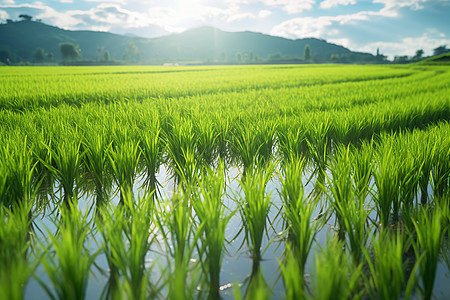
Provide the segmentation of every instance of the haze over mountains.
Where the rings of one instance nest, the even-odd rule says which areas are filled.
[[[145,38],[94,31],[71,31],[29,20],[14,22],[10,21],[6,24],[0,24],[0,49],[2,56],[9,55],[10,62],[15,63],[22,61],[36,61],[36,50],[40,48],[48,55],[45,60],[57,62],[62,60],[61,52],[59,47],[60,43],[71,43],[79,45],[82,60],[94,62],[103,60],[104,53],[108,51],[109,61],[136,63],[247,63],[270,62],[336,62],[371,63],[379,61],[381,57],[366,53],[354,52],[346,48],[320,39],[310,38],[292,40],[253,32],[225,32],[212,27],[201,27],[181,33],[155,38]],[[311,57],[308,61],[304,60],[306,44],[311,48]]]

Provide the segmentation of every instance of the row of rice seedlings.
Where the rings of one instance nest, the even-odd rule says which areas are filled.
[[[40,184],[34,176],[35,165],[32,160],[32,152],[27,148],[26,138],[23,140],[7,140],[0,148],[0,154],[2,158],[0,162],[0,168],[2,175],[0,181],[0,205],[12,208],[18,205],[24,205],[33,201]]]
[[[104,296],[116,298],[146,299],[150,296],[155,297],[159,292],[159,287],[149,285],[151,267],[146,266],[146,257],[155,239],[155,235],[156,227],[152,225],[154,205],[150,195],[140,197],[135,201],[131,194],[124,194],[124,204],[116,207],[108,206],[101,207],[101,216],[97,222],[99,230],[103,237],[104,249],[102,249],[106,255],[110,271],[108,283],[104,292]]]
[[[311,281],[313,297],[315,299],[361,299],[363,295],[364,291],[361,287],[362,273],[362,264],[352,264],[347,254],[344,250],[344,242],[337,239],[329,238],[321,252],[316,255],[315,259],[314,270]]]
[[[29,202],[14,203],[12,208],[8,208],[0,203],[0,294],[6,299],[24,299],[25,291],[26,286],[37,265],[37,261],[30,253],[30,247],[31,243],[30,236],[30,229],[32,221],[29,217],[30,215],[31,206]]]
[[[139,146],[138,142],[130,138],[125,137],[118,137],[116,144],[111,147],[108,156],[111,167],[114,174],[114,178],[120,191],[120,203],[124,204],[126,195],[133,195],[133,188],[138,171],[139,157],[140,157]]]
[[[220,161],[217,170],[210,168],[206,169],[202,174],[201,180],[198,180],[199,191],[195,193],[192,202],[195,214],[199,221],[198,230],[202,231],[200,238],[199,253],[204,273],[207,274],[207,279],[209,292],[208,299],[220,299],[220,274],[224,254],[225,238],[225,233],[227,225],[233,215],[232,211],[227,214],[226,208],[222,201],[225,192],[224,187],[225,182],[224,177],[224,162]]]
[[[342,146],[336,148],[335,156],[333,158],[333,162],[330,168],[332,179],[330,179],[329,189],[332,197],[329,200],[329,205],[334,209],[336,220],[338,224],[338,236],[340,240],[345,240],[346,235],[347,236],[353,260],[355,264],[361,263],[364,248],[369,238],[369,234],[366,225],[368,214],[365,208],[365,199],[356,196],[356,190],[353,183],[352,164],[351,160],[352,156],[349,146]]]
[[[282,185],[281,194],[283,202],[284,217],[286,224],[286,241],[287,247],[286,260],[293,258],[298,266],[286,266],[291,270],[289,274],[298,270],[299,290],[295,289],[292,293],[296,294],[304,293],[304,284],[303,280],[305,267],[307,259],[312,247],[317,230],[317,222],[312,222],[312,215],[317,205],[316,199],[308,199],[304,194],[304,188],[302,180],[302,176],[305,167],[305,163],[304,159],[296,158],[283,166],[283,174],[279,177]]]
[[[255,168],[257,165],[266,166],[271,160],[273,156],[273,150],[275,142],[275,123],[267,123],[262,121],[252,125],[242,121],[233,128],[234,129],[231,140],[231,155],[234,160],[242,164],[243,169],[242,176],[242,180],[245,180],[247,173],[252,172],[251,169]],[[248,119],[247,121],[252,121]]]
[[[55,143],[54,148],[47,145],[44,145],[49,149],[52,160],[52,164],[42,161],[52,173],[54,177],[59,183],[63,193],[63,198],[60,200],[68,207],[70,207],[70,201],[78,197],[79,185],[81,166],[82,163],[80,150],[81,146],[81,142],[77,139],[73,139],[68,136],[67,139]]]
[[[140,134],[140,151],[144,162],[146,173],[145,185],[149,191],[154,191],[153,196],[156,197],[158,196],[158,189],[159,183],[156,176],[162,163],[163,145],[160,137],[161,131],[160,122],[157,116],[148,121],[151,123],[146,126]]]
[[[317,158],[319,157],[319,159],[315,159],[318,161],[326,162],[325,155],[319,155],[324,151],[314,151],[313,154],[316,153],[317,155],[313,156]],[[313,140],[308,144],[310,144],[311,147],[314,143],[313,141],[315,139],[313,138],[309,138],[309,140]],[[39,156],[44,156],[43,160],[48,160],[44,157],[48,157],[49,156],[45,154],[41,155],[39,153]],[[194,151],[198,153],[199,144],[197,142],[197,146],[194,147],[198,150],[196,150]],[[266,134],[266,138],[269,137],[269,141],[271,140],[270,138],[270,134]],[[255,156],[256,155],[249,154],[251,155],[246,155],[250,157]],[[56,145],[58,142],[55,141],[53,144]],[[318,138],[320,141],[320,135],[319,133]],[[270,131],[270,125],[268,129],[269,133]],[[314,130],[316,131],[321,132],[321,130]],[[201,152],[203,153],[207,154],[205,152]],[[201,147],[206,148],[208,147],[203,147],[203,146]],[[323,165],[324,165],[324,163],[320,164]],[[321,160],[320,158],[321,156],[322,158]],[[201,133],[200,131],[199,135]],[[38,152],[37,149],[36,152]],[[271,152],[269,151],[268,151],[269,153]],[[281,141],[280,144],[281,146]],[[194,127],[196,127],[195,125]],[[208,136],[207,134],[206,136]],[[314,136],[313,134],[312,136]],[[268,144],[270,144],[269,142]],[[209,145],[211,145],[210,143]],[[40,148],[42,148],[41,146]],[[140,152],[142,152],[141,150]],[[210,156],[209,154],[208,156]],[[156,139],[155,140],[156,142]],[[273,144],[273,141],[272,142]],[[47,151],[48,153],[48,150]],[[319,181],[320,183],[320,180]]]
[[[35,276],[35,278],[42,286],[50,298],[55,299],[85,299],[90,273],[90,269],[99,251],[95,253],[91,253],[86,245],[91,231],[91,224],[78,208],[76,198],[60,207],[61,217],[61,221],[54,225],[59,226],[58,233],[54,236],[48,231],[49,246],[41,244],[44,251],[44,256],[41,260],[42,264],[51,283],[51,286],[46,284],[39,277]]]
[[[196,134],[192,121],[188,119],[180,118],[172,118],[169,124],[169,130],[163,132],[164,140],[168,154],[168,162],[172,171],[172,175],[175,180],[175,184],[185,183],[189,185],[193,182],[198,174],[202,154],[197,152],[197,143],[198,137]]]
[[[354,187],[354,192],[356,199],[359,203],[365,203],[367,198],[372,190],[371,183],[373,172],[375,166],[373,156],[373,141],[363,141],[358,149],[352,148],[350,160],[352,167],[352,171]]]
[[[192,263],[193,255],[198,241],[203,232],[202,227],[196,228],[192,215],[192,207],[190,203],[189,194],[179,191],[170,202],[159,202],[155,217],[155,221],[158,227],[159,232],[162,236],[164,243],[162,251],[167,252],[167,266],[163,275],[165,279],[164,284],[168,291],[166,299],[184,299],[192,297],[195,293],[198,277],[198,265]]]
[[[307,109],[323,110],[331,107],[332,109],[374,102],[384,99],[393,94],[398,97],[404,96],[413,87],[419,92],[445,87],[445,76],[438,82],[432,79],[433,72],[384,67],[384,75],[378,67],[366,67],[365,74],[360,73],[350,74],[346,72],[336,72],[336,68],[328,66],[321,68],[312,68],[306,70],[302,67],[292,67],[274,70],[260,66],[256,68],[236,68],[204,69],[193,72],[188,70],[180,70],[181,72],[167,72],[155,71],[153,67],[146,70],[132,71],[128,70],[126,75],[117,69],[98,73],[88,69],[82,74],[73,75],[74,69],[62,74],[57,70],[53,70],[54,74],[48,74],[48,69],[38,69],[32,73],[25,72],[19,76],[5,77],[3,83],[11,88],[5,88],[1,103],[3,108],[12,109],[16,108],[23,110],[60,105],[66,103],[79,106],[95,102],[105,104],[130,101],[143,101],[147,99],[168,97],[183,101],[189,96],[198,98],[218,94],[227,93],[227,99],[230,93],[243,93],[260,94],[261,89],[272,91],[268,99],[296,90],[294,96],[300,107]],[[403,80],[396,78],[398,73],[411,75],[416,72],[418,76],[408,76]],[[34,88],[27,82],[27,78],[33,81]],[[320,97],[318,90],[323,92],[327,97]],[[376,93],[377,97],[367,96]],[[420,75],[421,85],[417,83]],[[36,75],[42,72],[45,76]],[[422,75],[428,73],[428,78]],[[13,97],[19,103],[14,103]],[[274,73],[281,76],[276,78]],[[378,78],[385,79],[373,81]],[[251,87],[244,85],[250,83]],[[13,93],[8,96],[8,91]],[[331,85],[325,83],[337,83]]]
[[[97,132],[93,134],[87,135],[88,136],[83,143],[83,147],[85,150],[84,155],[84,163],[87,173],[83,175],[87,177],[93,182],[94,188],[95,201],[98,212],[100,207],[105,205],[109,197],[110,192],[109,188],[111,185],[108,174],[110,169],[108,155],[108,150],[112,144],[108,144],[104,135]]]
[[[436,276],[437,265],[444,234],[442,233],[448,228],[442,227],[442,214],[439,209],[432,211],[428,209],[422,209],[416,219],[413,220],[413,224],[415,228],[416,239],[413,244],[415,254],[418,261],[420,260],[419,265],[419,274],[421,281],[421,292],[424,299],[428,300],[432,298],[433,287]]]
[[[53,147],[47,146],[49,147],[41,147],[43,146],[39,147],[42,148],[46,149],[46,154],[39,154],[39,157],[44,156],[43,160],[47,161],[46,162],[47,166],[51,164],[52,165],[57,163],[49,163],[47,156],[48,157],[49,157],[48,153]],[[313,155],[314,153],[318,154],[313,156],[317,158],[321,156],[324,158],[319,160],[323,162],[319,165],[319,170],[321,165],[323,166],[326,162],[326,156],[328,155],[320,155],[321,152],[317,151],[312,151]],[[194,161],[194,157],[192,153],[194,152],[198,152],[198,150],[192,150],[198,146],[193,146],[192,148],[193,148],[189,155],[186,154],[187,157],[191,157],[191,161]],[[162,151],[162,147],[156,147],[160,150],[157,151],[159,155],[153,155],[154,158],[160,160],[161,158],[160,154],[163,150]],[[445,183],[445,175],[447,171],[443,172],[442,170],[442,172],[438,172],[438,174],[442,174],[443,173],[444,175],[439,177],[441,182]],[[153,138],[154,143],[160,144],[158,143],[162,142],[157,138]],[[445,161],[447,161],[443,158],[440,160],[443,161],[441,165],[445,167]],[[141,151],[136,151],[137,155],[140,153],[144,153],[142,149],[138,149]],[[67,197],[70,197],[70,192],[71,188],[69,186],[68,188],[69,192]],[[404,191],[410,191],[413,189],[407,188],[405,188]],[[52,153],[55,154],[57,150],[53,150],[51,154],[50,152],[50,158]],[[60,143],[56,141],[52,144],[56,145]],[[193,171],[191,172],[187,172],[190,173],[198,173],[198,171]],[[443,157],[445,153],[447,153],[443,150],[442,151],[444,154],[440,155]],[[411,184],[415,182],[412,180],[408,182]],[[85,157],[81,157],[81,160],[85,160],[87,161],[88,160],[83,158]],[[440,183],[441,189],[445,185],[441,184]],[[198,168],[199,167],[195,167],[192,169],[197,170]],[[142,134],[143,138],[147,135],[143,134]],[[79,146],[75,145],[75,149]],[[442,147],[438,148],[440,149],[445,149]],[[428,176],[424,176],[425,180]],[[310,145],[312,145],[312,142],[309,142]],[[84,156],[84,153],[79,154]],[[407,198],[411,198],[410,195],[409,197],[405,197]],[[37,149],[36,152],[40,152]],[[80,158],[79,158],[75,160],[80,160]],[[188,166],[191,164],[185,164]],[[76,171],[76,168],[72,170]],[[265,136],[271,136],[269,135],[271,134],[267,135]],[[80,146],[80,150],[81,152],[81,148]],[[253,156],[255,155],[251,155],[249,156]],[[59,158],[56,159],[60,160]],[[55,171],[54,169],[51,170]],[[270,153],[270,151],[267,152]],[[54,154],[53,157],[55,157]],[[78,161],[77,164],[79,164]],[[70,177],[69,180],[70,182]]]
[[[433,195],[439,197],[443,197],[449,192],[450,188],[450,140],[448,137],[450,134],[450,126],[448,126],[448,123],[441,123],[432,129],[432,137],[428,138],[431,140],[435,140],[434,153],[433,157],[434,161],[432,169],[432,185]]]
[[[399,231],[397,232],[385,230],[387,231],[381,231],[378,237],[372,240],[371,252],[365,249],[363,249],[369,272],[366,282],[366,289],[371,298],[378,299],[398,299],[403,295],[406,300],[410,298],[417,280],[416,275],[417,267],[420,265],[416,262],[407,279],[408,272],[405,272],[406,267],[404,258],[407,247],[405,243],[406,236]]]
[[[241,181],[240,183],[244,196],[239,196],[238,202],[241,216],[245,230],[245,239],[250,250],[253,261],[252,274],[255,274],[259,270],[260,262],[262,258],[262,244],[265,228],[266,230],[268,214],[271,206],[271,194],[266,194],[266,186],[273,174],[274,168],[273,164],[266,167],[261,167],[247,174],[245,181]]]
[[[331,141],[329,137],[329,131],[331,127],[330,119],[325,118],[322,122],[313,123],[309,129],[306,140],[307,141],[309,157],[314,164],[314,169],[308,182],[316,175],[316,182],[314,188],[317,198],[321,197],[325,189],[325,183],[326,171],[328,163],[328,154],[332,146]]]

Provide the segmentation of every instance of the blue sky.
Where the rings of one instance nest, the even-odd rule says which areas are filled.
[[[96,0],[46,0],[36,1],[0,0],[0,22],[9,19],[17,20],[20,14],[28,14],[49,24],[72,30],[97,30],[123,34],[131,34],[147,37],[153,37],[178,32],[205,25],[213,26],[226,31],[254,31],[293,39],[309,37],[321,38],[334,43],[342,45],[356,51],[375,53],[377,48],[384,54],[391,58],[395,55],[414,55],[416,50],[423,49],[426,55],[431,55],[433,48],[442,45],[450,45],[450,0],[264,0],[112,0],[108,1]]]

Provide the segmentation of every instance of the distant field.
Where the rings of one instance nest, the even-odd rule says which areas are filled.
[[[268,65],[264,66],[159,67],[0,67],[0,74],[0,255],[0,294],[9,299],[33,299],[37,295],[66,299],[71,295],[81,298],[175,299],[205,298],[290,299],[391,299],[417,297],[429,299],[450,294],[447,281],[450,274],[450,71],[449,66]]]

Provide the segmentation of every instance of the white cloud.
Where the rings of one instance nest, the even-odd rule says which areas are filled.
[[[327,40],[328,42],[343,46],[347,48],[351,48],[352,46],[352,44],[349,38],[336,38],[332,39],[329,39]]]
[[[411,37],[407,37],[397,42],[387,42],[379,41],[367,44],[359,48],[358,50],[368,52],[374,53],[379,48],[381,53],[388,56],[391,60],[395,55],[404,55],[413,56],[418,49],[423,49],[426,55],[433,55],[433,49],[441,45],[446,45],[450,44],[450,39],[440,32],[434,29],[428,29],[425,33],[419,36]]]
[[[311,10],[316,1],[317,0],[225,0],[229,4],[241,6],[242,4],[246,5],[250,4],[261,3],[267,7],[280,7],[281,9],[289,14],[297,14],[302,12],[306,10]]]
[[[231,22],[244,20],[245,19],[254,19],[257,17],[254,14],[246,12],[246,13],[235,14],[228,17],[226,21],[229,23]]]
[[[1,10],[0,11],[0,20],[6,20],[10,18],[9,14],[5,11]]]
[[[300,17],[288,20],[272,28],[271,34],[274,35],[290,38],[303,38],[308,37],[325,38],[325,37],[334,35],[337,33],[328,27],[338,24],[341,25],[354,23],[357,21],[368,20],[370,15],[376,15],[376,12],[357,12],[359,13],[345,15],[312,17]]]
[[[109,3],[114,3],[125,4],[123,5],[127,4],[127,2],[123,0],[108,0]],[[102,3],[106,1],[102,0],[83,0],[86,2],[102,2]]]
[[[328,37],[335,38],[330,34],[331,30],[330,27],[332,26],[350,24],[356,24],[357,21],[363,21],[370,20],[371,17],[377,17],[394,18],[398,16],[399,9],[407,7],[413,9],[421,9],[420,3],[426,2],[428,0],[374,0],[374,3],[383,3],[385,6],[378,11],[362,11],[352,14],[346,14],[334,16],[304,17],[298,17],[283,22],[273,27],[270,34],[290,38],[302,38],[309,37],[324,38]],[[325,2],[341,3],[348,0],[326,0]]]
[[[327,27],[332,25],[333,21],[333,17],[320,17],[316,18],[310,17],[299,17],[284,22],[274,27],[271,32],[272,35],[280,36],[288,38],[296,38],[315,37],[319,38],[323,36]]]
[[[399,8],[407,7],[412,9],[415,10],[422,9],[423,7],[422,3],[428,2],[431,0],[374,0],[373,3],[382,3],[386,9]]]
[[[353,5],[356,4],[356,0],[325,0],[320,3],[320,7],[324,9],[327,9],[341,5],[345,6],[349,5]]]
[[[265,18],[273,14],[272,13],[270,10],[261,10],[260,12],[259,10],[258,17],[259,18]]]
[[[269,10],[260,10],[257,15],[254,14],[249,12],[245,12],[233,14],[230,14],[226,21],[229,23],[232,22],[237,21],[241,21],[245,19],[254,19],[258,18],[263,19],[271,15],[273,13]]]
[[[1,2],[0,0],[0,4],[14,4],[15,3],[14,0],[2,0]]]
[[[303,12],[305,10],[310,10],[312,9],[314,4],[315,4],[315,0],[261,0],[262,3],[268,6],[275,7],[281,7],[283,10],[289,14],[295,14]]]
[[[27,14],[32,16],[37,19],[45,20],[48,24],[56,25],[63,28],[68,29],[72,28],[82,22],[76,19],[64,12],[59,12],[52,8],[46,5],[39,1],[32,4],[6,5],[0,6],[2,8],[8,12],[8,14],[12,15]]]

